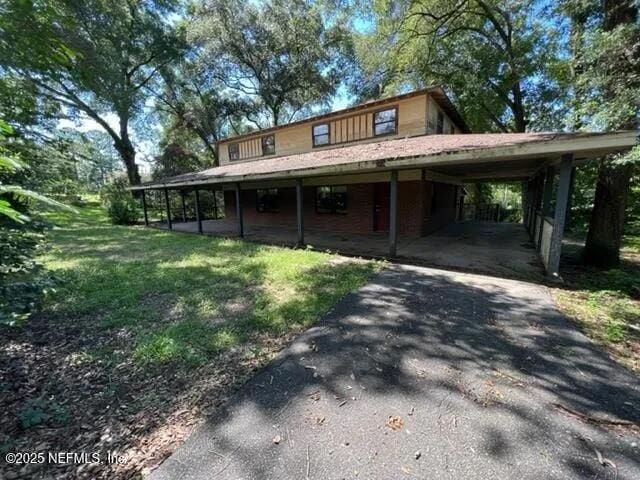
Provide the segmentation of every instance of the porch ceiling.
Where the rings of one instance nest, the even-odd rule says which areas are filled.
[[[428,135],[391,140],[358,144],[312,151],[295,155],[271,157],[256,161],[236,162],[202,171],[182,175],[133,187],[132,190],[166,188],[178,188],[225,183],[364,173],[370,172],[424,168],[439,173],[470,181],[486,178],[526,178],[542,166],[556,160],[563,154],[571,153],[580,161],[627,149],[638,142],[638,131],[625,131],[609,133],[543,133],[495,134]]]

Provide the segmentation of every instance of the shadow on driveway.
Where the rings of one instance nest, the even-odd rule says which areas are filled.
[[[344,298],[317,326],[304,333],[271,364],[252,379],[227,404],[152,474],[152,479],[248,479],[533,478],[640,478],[640,440],[637,427],[608,425],[607,420],[640,423],[639,379],[613,362],[561,316],[543,285],[394,264],[357,292]]]

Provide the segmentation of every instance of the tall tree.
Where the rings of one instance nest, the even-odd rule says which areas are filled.
[[[562,116],[562,90],[557,79],[562,79],[564,74],[556,76],[566,68],[564,62],[557,60],[557,40],[542,4],[533,0],[404,0],[376,2],[374,32],[359,36],[357,50],[368,75],[376,82],[389,89],[435,84],[443,84],[452,92],[463,114],[473,129],[478,131],[493,130],[508,132],[521,132],[533,128],[552,128]],[[553,70],[554,76],[547,75]]]
[[[263,2],[246,2],[242,0],[206,0],[198,9],[190,30],[190,39],[200,47],[201,55],[199,60],[204,67],[215,74],[218,80],[235,93],[256,103],[261,116],[247,115],[258,128],[288,122],[312,106],[321,105],[334,93],[339,78],[337,61],[344,36],[342,29],[337,26],[330,28],[325,27],[319,6],[303,0],[267,0]]]
[[[638,23],[638,3],[634,0],[603,0],[600,20],[593,31],[584,36],[585,45],[582,59],[582,71],[577,80],[586,96],[581,112],[590,123],[606,130],[623,130],[638,129],[638,120],[640,101],[640,27]],[[619,263],[626,207],[631,178],[639,156],[637,150],[627,155],[600,159],[593,209],[584,252],[585,261],[596,266],[611,267]]]
[[[80,2],[57,0],[38,2],[31,0],[6,0],[0,13],[0,63],[4,69],[19,75],[33,84],[41,96],[62,105],[61,114],[68,116],[84,115],[99,124],[110,136],[125,166],[131,184],[139,184],[140,177],[136,163],[136,153],[131,136],[131,123],[137,113],[144,105],[143,87],[155,79],[159,68],[174,58],[179,44],[171,25],[165,19],[175,8],[173,0],[120,0],[87,0]],[[109,114],[115,114],[119,122],[116,128],[107,121]]]
[[[228,133],[233,124],[230,119],[249,111],[250,105],[238,99],[234,99],[217,77],[223,75],[222,71],[214,74],[211,69],[218,67],[214,65],[207,67],[188,58],[162,69],[161,73],[163,81],[159,87],[151,90],[156,99],[156,107],[168,120],[167,129],[172,132],[180,132],[189,131],[199,139],[212,165],[218,165],[218,157],[215,144]],[[170,138],[170,143],[176,143],[179,138]]]

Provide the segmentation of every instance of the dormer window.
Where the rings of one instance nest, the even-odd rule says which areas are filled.
[[[239,149],[239,144],[237,143],[230,143],[228,146],[228,154],[230,161],[239,160],[240,156]]]
[[[314,147],[328,145],[330,142],[329,123],[324,123],[322,124],[317,124],[312,127],[313,145]]]
[[[262,148],[262,156],[272,155],[276,153],[275,144],[275,135],[268,135],[261,138]]]
[[[374,136],[388,135],[397,133],[397,106],[392,108],[378,111],[373,114],[373,132]]]

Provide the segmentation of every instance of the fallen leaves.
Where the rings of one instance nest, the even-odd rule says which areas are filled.
[[[392,430],[393,431],[400,431],[404,427],[404,423],[403,419],[399,416],[389,416],[386,422],[385,421],[385,426]]]

